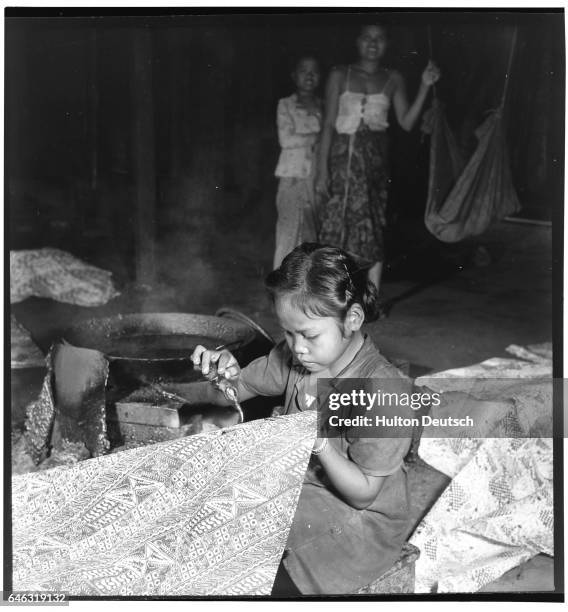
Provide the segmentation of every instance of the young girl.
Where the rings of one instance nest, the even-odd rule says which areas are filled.
[[[291,75],[296,87],[296,93],[279,101],[277,111],[277,122],[279,142],[282,149],[275,174],[280,179],[276,201],[278,217],[276,228],[276,245],[274,257],[274,268],[279,266],[284,256],[303,241],[314,241],[316,237],[313,176],[314,172],[314,152],[321,128],[321,101],[315,94],[320,78],[319,66],[315,58],[307,56],[300,59]]]
[[[355,260],[341,249],[313,244],[302,244],[286,257],[281,266],[267,277],[266,284],[285,337],[269,354],[254,361],[241,371],[231,353],[196,347],[192,357],[195,367],[208,377],[215,370],[235,385],[241,401],[259,395],[285,395],[283,414],[317,409],[317,378],[389,379],[391,389],[407,390],[410,384],[380,353],[370,338],[361,331],[362,324],[376,315],[376,290]],[[273,593],[331,594],[352,593],[382,575],[399,557],[408,526],[407,482],[403,459],[410,446],[410,436],[386,438],[342,438],[318,437],[314,445],[313,456],[304,484]],[[406,418],[410,412],[401,407],[399,414]],[[209,400],[220,392],[211,388]],[[376,379],[369,389],[376,390]]]
[[[369,277],[379,290],[384,257],[382,232],[385,222],[389,177],[386,131],[388,127],[389,107],[393,104],[396,118],[403,129],[410,131],[418,119],[430,88],[440,77],[439,69],[430,61],[422,75],[422,81],[413,104],[408,103],[404,79],[399,73],[383,66],[382,61],[387,48],[387,33],[382,25],[367,25],[362,28],[357,39],[358,60],[353,64],[333,69],[326,84],[325,111],[315,184],[316,193],[328,203],[321,208],[320,229],[317,241],[339,246],[365,259],[369,266]]]

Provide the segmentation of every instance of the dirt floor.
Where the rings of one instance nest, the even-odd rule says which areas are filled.
[[[552,260],[550,227],[503,222],[494,227],[481,238],[471,243],[424,254],[431,247],[418,244],[412,253],[392,261],[385,277],[383,297],[393,301],[389,318],[370,324],[368,332],[386,356],[407,363],[411,376],[472,364],[494,356],[506,356],[505,348],[510,344],[524,345],[552,340]],[[271,235],[259,237],[254,219],[220,219],[212,216],[170,225],[158,246],[156,282],[147,287],[129,281],[127,258],[114,237],[101,236],[95,241],[62,240],[61,247],[95,264],[113,271],[123,295],[103,307],[89,309],[33,298],[12,306],[11,310],[45,352],[67,326],[85,318],[130,312],[180,312],[214,314],[218,308],[227,305],[240,310],[262,325],[277,339],[280,333],[262,286],[262,279],[270,269],[273,239]],[[553,589],[553,559],[540,555],[485,587],[485,591],[537,591]],[[413,519],[416,525],[447,484],[448,478],[420,461],[412,467]],[[13,415],[22,414],[23,407],[40,389],[42,371],[19,371],[12,373]],[[218,239],[205,243],[191,238],[210,231]]]

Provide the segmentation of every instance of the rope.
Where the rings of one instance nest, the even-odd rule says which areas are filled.
[[[343,202],[343,208],[342,217],[343,221],[342,226],[340,242],[341,248],[345,248],[343,243],[345,235],[346,220],[345,215],[346,217],[347,204],[349,192],[349,187],[352,156],[354,147],[354,141],[356,133],[354,133],[349,135],[348,152],[348,156],[346,176],[346,181],[344,197]]]
[[[428,39],[429,53],[429,60],[431,61],[433,57],[433,49],[432,34],[432,30],[431,25],[428,25],[427,32]],[[432,87],[432,91],[434,99],[438,98],[437,97],[437,92],[435,83]]]
[[[508,63],[507,70],[505,76],[505,83],[500,105],[500,110],[504,107],[506,96],[508,91],[509,79],[512,66],[513,58],[517,40],[517,35],[518,27],[516,26],[514,30],[511,45]]]

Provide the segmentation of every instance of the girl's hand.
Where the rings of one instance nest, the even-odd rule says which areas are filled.
[[[235,357],[228,350],[209,350],[199,344],[195,349],[191,357],[195,370],[201,371],[204,377],[211,380],[218,376],[227,380],[234,380],[239,377],[241,370]]]
[[[433,61],[429,61],[422,75],[422,82],[425,86],[429,87],[435,84],[439,80],[441,73],[439,68]]]

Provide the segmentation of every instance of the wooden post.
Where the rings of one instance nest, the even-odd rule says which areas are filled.
[[[24,168],[22,150],[26,135],[30,132],[25,128],[29,111],[29,93],[28,72],[29,68],[28,47],[22,28],[18,27],[16,18],[6,24],[5,29],[5,69],[6,73],[5,104],[5,192],[8,208],[11,203],[11,194],[16,185],[19,193],[24,175],[29,175],[29,170]],[[11,208],[13,214],[16,208]]]
[[[98,124],[99,106],[97,50],[98,46],[97,41],[97,32],[94,26],[89,32],[88,55],[88,104],[89,108],[88,117],[88,125],[87,129],[90,146],[90,187],[93,195],[97,191],[98,185],[99,164],[98,163]]]
[[[132,153],[135,209],[136,213],[135,226],[135,251],[136,281],[141,284],[151,285],[155,277],[155,220],[156,198],[155,147],[154,110],[152,78],[152,31],[140,28],[133,31],[133,67],[131,81],[131,88],[133,119],[132,128]]]
[[[185,63],[183,59],[180,30],[173,27],[167,34],[167,46],[169,58],[168,65],[168,77],[170,90],[169,101],[169,149],[170,153],[169,164],[169,176],[176,179],[182,174],[182,149],[184,141],[183,126],[185,125],[184,108],[183,102],[187,99],[184,95],[186,89],[185,84],[188,77],[184,70]]]

